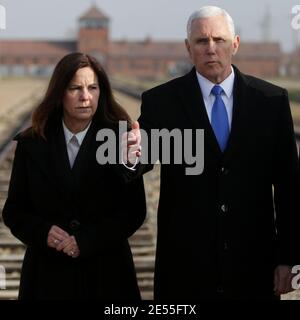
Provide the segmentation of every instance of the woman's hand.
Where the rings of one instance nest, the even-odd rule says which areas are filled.
[[[49,247],[56,249],[58,251],[62,251],[68,255],[74,258],[76,258],[80,255],[80,251],[75,238],[74,236],[71,236],[65,231],[59,227],[55,225],[53,225],[49,231],[47,239],[47,243]]]
[[[58,244],[60,243],[69,237],[69,234],[59,227],[55,225],[53,225],[49,231],[47,239],[47,243],[49,247],[53,248],[57,248]]]
[[[75,238],[74,236],[69,236],[69,237],[62,241],[56,248],[57,251],[62,251],[73,258],[77,258],[80,254],[80,251]]]

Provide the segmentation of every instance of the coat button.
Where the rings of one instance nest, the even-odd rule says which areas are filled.
[[[75,231],[79,229],[80,225],[80,222],[78,220],[74,219],[75,220],[71,220],[69,225],[71,229],[71,230]]]
[[[221,207],[221,211],[224,213],[228,212],[228,208],[224,203]]]
[[[227,168],[223,167],[221,167],[221,172],[223,175],[227,175],[229,171]]]
[[[217,289],[217,293],[219,294],[223,294],[224,292],[224,288],[222,286],[218,286]]]

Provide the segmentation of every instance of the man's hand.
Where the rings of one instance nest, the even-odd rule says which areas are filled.
[[[141,135],[140,131],[139,124],[136,120],[132,125],[132,130],[123,134],[122,139],[122,156],[123,162],[127,165],[133,165],[136,161],[137,157],[141,157]]]
[[[292,268],[290,266],[284,265],[280,265],[276,267],[274,274],[274,291],[276,295],[286,294],[287,293],[293,291],[292,284],[292,279],[295,275],[291,272]]]

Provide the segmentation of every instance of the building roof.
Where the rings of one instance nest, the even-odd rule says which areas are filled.
[[[0,55],[3,56],[16,57],[16,56],[20,57],[37,56],[41,57],[42,56],[62,56],[72,51],[75,51],[77,46],[77,41],[50,41],[28,40],[0,40]]]
[[[240,46],[237,53],[237,58],[242,57],[243,59],[248,58],[256,58],[254,59],[261,58],[280,58],[282,55],[282,53],[280,45],[278,42],[241,42]]]
[[[85,13],[81,16],[80,15],[79,21],[87,19],[101,19],[106,18],[104,19],[109,19],[109,17],[102,12],[97,6],[93,5],[92,5],[90,9]]]
[[[109,43],[108,53],[113,58],[158,58],[175,58],[184,59],[188,57],[188,54],[184,42],[176,41],[152,41],[150,38],[143,41],[116,41]],[[62,56],[66,54],[77,50],[77,41],[50,41],[28,40],[0,40],[0,55],[13,57],[20,56]],[[279,43],[266,43],[248,42],[241,44],[235,59],[268,58],[280,58],[282,54]]]
[[[144,40],[146,41],[117,41],[109,43],[109,49],[108,51],[111,57],[115,58],[118,57],[120,58],[124,57],[138,58],[136,57],[145,58],[178,58],[187,59],[188,55],[184,42],[166,41],[153,41],[149,39]]]
[[[153,41],[149,38],[144,41],[117,41],[109,43],[109,54],[113,57],[129,57],[136,58],[134,57],[157,58],[182,58],[187,58],[188,54],[184,42],[178,41]],[[260,59],[267,58],[280,58],[282,55],[280,44],[276,42],[265,43],[255,42],[245,42],[240,45],[237,55],[237,59],[241,58],[245,59],[250,58]]]

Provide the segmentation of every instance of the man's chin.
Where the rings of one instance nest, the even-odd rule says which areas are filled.
[[[209,69],[211,70],[206,70],[206,72],[200,72],[202,76],[206,78],[212,82],[216,82],[216,80],[220,77],[220,73],[216,70]]]

